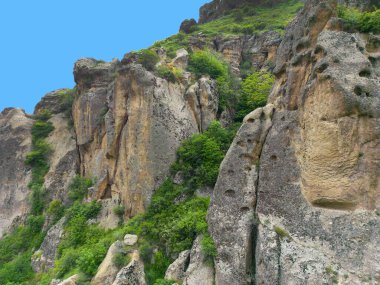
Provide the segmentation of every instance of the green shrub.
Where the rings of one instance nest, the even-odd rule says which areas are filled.
[[[162,65],[157,68],[157,70],[158,76],[167,80],[170,82],[174,83],[182,78],[183,74],[181,70],[172,66],[166,65]]]
[[[34,144],[32,151],[27,154],[25,163],[33,167],[42,167],[47,165],[47,161],[50,154],[51,154],[52,150],[51,146],[45,141],[43,140],[37,140]]]
[[[52,201],[51,201],[47,209],[47,214],[50,216],[51,220],[51,224],[54,224],[60,220],[64,215],[64,208],[62,204],[59,200],[54,200]]]
[[[239,99],[238,107],[236,116],[236,120],[241,120],[248,114],[257,108],[265,106],[267,101],[268,96],[272,88],[274,81],[274,77],[271,73],[264,71],[259,71],[253,73],[245,79],[242,83],[242,88],[241,95]]]
[[[40,121],[36,121],[32,127],[31,133],[32,131],[32,136],[39,139],[48,137],[48,136],[54,129],[54,127],[51,122]]]
[[[37,121],[44,121],[44,122],[48,121],[51,117],[51,113],[48,109],[45,109],[41,110],[38,114],[34,115],[34,119]]]
[[[201,247],[202,251],[205,255],[208,260],[212,262],[215,257],[216,257],[217,253],[216,247],[214,242],[211,236],[207,233],[203,236],[202,242],[201,240]]]
[[[345,28],[351,30],[356,30],[365,33],[380,33],[380,9],[375,10],[371,12],[361,12],[360,10],[342,5],[338,5],[337,13],[338,11],[338,17],[343,19],[345,23]]]
[[[93,185],[92,179],[82,177],[78,175],[73,178],[73,179],[69,186],[69,191],[68,195],[71,201],[82,201],[88,193],[88,189]]]
[[[208,51],[197,51],[193,53],[190,57],[189,62],[189,70],[194,73],[199,77],[203,75],[209,75],[211,78],[216,79],[220,77],[227,77],[228,71],[228,65],[215,54],[213,52],[206,50]]]
[[[121,268],[129,264],[131,260],[131,258],[125,253],[120,252],[116,254],[115,254],[112,260],[113,264],[118,268]]]
[[[147,281],[148,279],[148,284],[155,284],[156,280],[162,279],[164,277],[166,270],[169,266],[171,264],[171,260],[167,257],[160,251],[156,251],[153,256],[152,261],[153,262],[148,263],[145,270]]]
[[[172,172],[173,174],[179,171],[182,171],[187,184],[193,188],[205,186],[209,186],[213,187],[217,178],[220,164],[232,141],[235,134],[235,130],[222,128],[219,122],[212,122],[210,125],[208,130],[202,134],[195,134],[189,139],[184,141],[177,151],[177,159],[172,168]]]
[[[9,263],[5,264],[0,267],[0,280],[1,284],[5,284],[9,283],[18,284],[23,282],[29,279],[33,276],[33,272],[31,267],[30,258],[30,254],[24,254],[20,255],[15,255],[15,258]]]
[[[156,52],[152,50],[148,49],[144,50],[143,49],[140,53],[140,56],[138,60],[138,63],[142,64],[147,70],[152,71],[154,70],[156,65],[159,61],[160,59]]]
[[[159,279],[157,279],[154,284],[155,285],[171,285],[175,283],[177,283],[173,280]]]
[[[121,220],[124,216],[125,212],[125,207],[123,205],[119,205],[113,208],[113,210],[114,214],[118,216]]]
[[[94,276],[100,264],[103,260],[107,252],[108,248],[106,248],[103,244],[99,243],[98,244],[89,246],[90,247],[85,247],[80,250],[80,255],[77,261],[78,267],[80,271],[89,276]]]

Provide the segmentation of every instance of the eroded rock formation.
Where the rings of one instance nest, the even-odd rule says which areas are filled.
[[[342,31],[334,17],[336,5],[333,1],[308,1],[304,9],[290,26],[278,50],[275,72],[278,78],[269,101],[275,106],[270,128],[264,141],[258,138],[252,126],[260,127],[262,119],[253,124],[248,117],[241,128],[222,165],[209,213],[210,228],[218,249],[216,261],[216,284],[287,284],[329,284],[363,284],[367,281],[380,282],[380,269],[377,260],[380,255],[380,244],[378,238],[380,227],[379,208],[380,186],[380,138],[379,127],[380,107],[378,51],[370,42],[371,37]],[[253,144],[262,144],[258,155],[252,147],[246,149],[249,135]],[[245,168],[239,149],[247,150],[249,159]],[[235,233],[230,235],[220,235],[224,232]]]
[[[28,185],[31,178],[31,173],[29,168],[24,163],[27,152],[31,150],[31,129],[33,122],[21,109],[4,109],[0,114],[0,168],[0,237],[8,230],[12,223],[16,224],[23,221],[24,216],[29,210],[27,198],[29,192]]]

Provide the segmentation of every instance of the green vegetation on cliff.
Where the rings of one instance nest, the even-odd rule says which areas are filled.
[[[374,34],[380,33],[380,9],[377,9],[371,12],[362,12],[358,9],[347,7],[339,4],[338,9],[338,16],[344,20],[345,26],[346,29],[355,30],[365,33],[376,33]]]

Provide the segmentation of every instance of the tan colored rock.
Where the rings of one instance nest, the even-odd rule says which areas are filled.
[[[139,256],[139,255],[138,251],[134,251],[132,254],[131,261],[128,265],[119,271],[113,284],[111,285],[145,285],[147,284],[145,278],[144,265]]]
[[[45,187],[48,191],[50,198],[66,202],[68,199],[68,187],[74,177],[77,173],[79,166],[79,157],[76,145],[75,134],[68,128],[68,120],[63,113],[59,113],[52,116],[52,117],[49,121],[53,124],[54,129],[46,140],[52,147],[53,151],[49,159],[49,163],[50,167],[48,172],[45,177]]]
[[[95,187],[95,196],[99,199],[108,199],[112,197],[112,201],[120,201],[126,207],[125,216],[127,218],[143,212],[154,190],[161,184],[168,173],[170,164],[175,160],[175,152],[181,141],[198,131],[198,125],[184,99],[185,86],[169,83],[165,80],[154,76],[139,65],[130,64],[118,66],[117,77],[112,78],[108,75],[116,66],[108,65],[109,71],[101,70],[103,77],[99,80],[93,73],[98,74],[91,60],[90,63],[79,62],[80,68],[76,67],[75,77],[79,85],[80,95],[74,105],[73,112],[74,122],[81,160],[81,174],[90,177],[96,177],[99,182]],[[84,79],[87,71],[95,81],[86,85]]]
[[[185,275],[184,281],[183,285],[211,285],[215,284],[215,274],[213,266],[209,263],[207,261],[202,251],[201,246],[202,236],[198,236],[195,241],[192,248],[190,254],[190,262]]]
[[[190,263],[190,250],[186,250],[186,251],[181,252],[176,260],[170,265],[166,271],[165,275],[165,279],[170,280],[183,281],[185,277],[186,271],[187,270]]]
[[[218,109],[218,105],[219,99],[216,90],[216,85],[215,81],[210,79],[207,77],[202,77],[198,82],[191,86],[189,88],[186,92],[185,96],[187,103],[190,107],[192,111],[193,118],[197,123],[199,127],[199,131],[205,131],[208,127],[211,122],[216,119]]]
[[[106,256],[99,267],[95,276],[91,281],[91,285],[111,285],[114,281],[119,270],[113,263],[113,258],[119,253],[123,253],[124,251],[123,247],[123,243],[119,241],[118,241],[114,243],[113,243],[109,249]]]
[[[28,203],[27,198],[30,191],[27,186],[31,178],[31,173],[29,168],[24,163],[26,155],[31,150],[31,128],[34,121],[26,115],[23,110],[10,108],[3,110],[0,114],[0,203],[0,238],[11,226],[23,221],[23,218],[28,211]]]
[[[77,275],[72,276],[65,280],[59,283],[58,285],[79,285],[78,281],[79,277],[79,275],[75,274]]]
[[[138,236],[136,235],[126,234],[123,241],[126,246],[132,246],[136,244],[138,240]]]

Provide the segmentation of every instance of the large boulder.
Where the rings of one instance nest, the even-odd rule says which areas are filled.
[[[45,237],[38,251],[36,251],[32,257],[32,267],[35,272],[46,272],[50,269],[54,268],[55,261],[58,253],[58,246],[63,236],[64,228],[65,218],[62,218],[57,224],[50,228]]]

